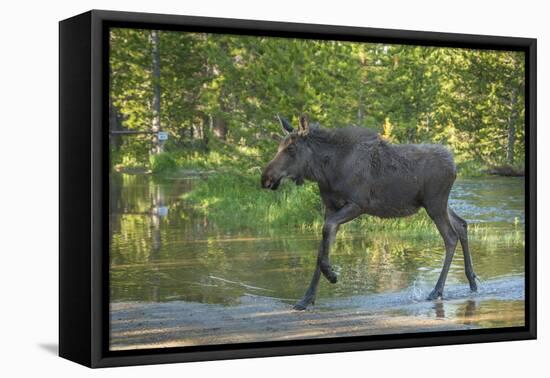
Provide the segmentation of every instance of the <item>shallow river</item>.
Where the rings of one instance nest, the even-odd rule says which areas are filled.
[[[245,298],[258,298],[277,302],[284,305],[293,303],[302,296],[310,280],[321,235],[314,232],[295,231],[291,228],[276,232],[228,231],[218,225],[213,225],[182,199],[182,194],[190,190],[198,178],[192,177],[156,181],[151,176],[114,174],[111,178],[111,214],[110,289],[111,303],[192,303],[230,307],[240,306]],[[335,286],[321,280],[317,302],[319,311],[340,307],[367,306],[396,312],[431,311],[436,317],[438,309],[434,306],[413,308],[399,304],[423,301],[437,280],[444,256],[442,239],[436,234],[410,234],[400,231],[379,233],[345,232],[339,236],[331,252],[331,260],[340,278]],[[523,311],[524,243],[524,180],[519,178],[484,177],[477,179],[459,179],[453,188],[450,205],[470,224],[470,247],[475,271],[483,282],[479,293],[486,302],[483,311]],[[458,246],[447,281],[447,298],[451,300],[468,295],[461,250]],[[470,298],[447,308],[446,316],[472,313],[479,317],[481,309]],[[517,319],[483,317],[477,324],[484,327],[517,325]]]

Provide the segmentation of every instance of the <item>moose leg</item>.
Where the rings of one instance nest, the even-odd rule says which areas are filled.
[[[442,212],[440,211],[427,208],[428,213],[436,225],[444,241],[445,247],[445,257],[443,267],[435,287],[428,297],[428,301],[443,297],[443,290],[447,276],[458,241],[458,236],[450,220],[446,205]]]
[[[328,263],[328,257],[330,246],[334,240],[339,226],[358,217],[362,212],[358,206],[354,204],[348,204],[326,217],[325,223],[323,227],[323,239],[320,246],[317,259],[316,267],[309,287],[304,296],[294,307],[295,310],[305,310],[309,304],[314,303],[321,272],[329,275],[329,280],[330,274],[336,276]],[[335,278],[333,282],[337,282]]]
[[[449,214],[454,227],[458,235],[463,252],[464,258],[465,273],[469,283],[471,291],[476,292],[477,288],[476,279],[477,277],[473,269],[470,251],[469,250],[467,232],[467,222],[456,214],[450,207],[449,209]]]
[[[328,241],[328,245],[326,251],[322,257],[322,260],[320,264],[320,268],[321,272],[329,282],[333,283],[333,284],[337,282],[337,275],[333,270],[330,264],[329,257],[329,251],[328,251],[334,240],[333,236],[333,239]],[[336,210],[330,206],[326,206],[325,214],[324,218],[325,224],[329,218]],[[334,231],[334,236],[335,236],[339,228],[339,224]],[[320,254],[323,249],[324,245],[323,246],[323,242],[320,247]]]
[[[311,282],[303,298],[293,306],[293,310],[305,310],[309,304],[313,304],[315,300],[316,292],[321,273],[319,264],[317,264],[316,268],[313,275]]]

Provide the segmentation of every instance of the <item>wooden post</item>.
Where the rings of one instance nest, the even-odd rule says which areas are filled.
[[[160,103],[161,99],[160,76],[160,65],[159,42],[159,30],[152,30],[151,33],[152,61],[152,73],[153,95],[152,103],[153,117],[152,121],[153,141],[152,154],[160,154],[163,150],[163,143],[159,141],[157,134],[161,129],[160,113],[161,109]]]

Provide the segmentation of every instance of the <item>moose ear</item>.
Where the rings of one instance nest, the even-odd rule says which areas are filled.
[[[309,132],[309,122],[307,114],[303,114],[300,118],[299,123],[299,133],[304,136],[308,134]]]
[[[277,114],[276,116],[280,123],[282,127],[285,134],[294,132],[293,131],[293,129],[289,121],[283,117],[282,117]]]

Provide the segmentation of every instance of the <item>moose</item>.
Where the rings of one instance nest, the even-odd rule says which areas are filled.
[[[318,253],[315,270],[309,286],[303,298],[295,304],[294,310],[305,310],[310,304],[314,304],[321,272],[330,283],[336,283],[338,278],[329,262],[329,251],[340,226],[364,214],[385,218],[405,217],[415,214],[422,206],[436,226],[444,242],[445,252],[443,267],[434,289],[428,296],[428,300],[443,298],[443,289],[454,253],[459,240],[463,251],[465,271],[471,291],[477,291],[476,279],[468,246],[467,223],[448,206],[449,195],[456,177],[456,167],[451,153],[443,145],[429,144],[392,144],[381,138],[378,133],[368,128],[353,126],[331,129],[309,124],[307,115],[302,115],[295,130],[287,119],[277,116],[285,134],[278,147],[277,153],[261,173],[261,188],[276,190],[286,177],[301,186],[306,179],[317,183],[325,210],[321,244]]]

